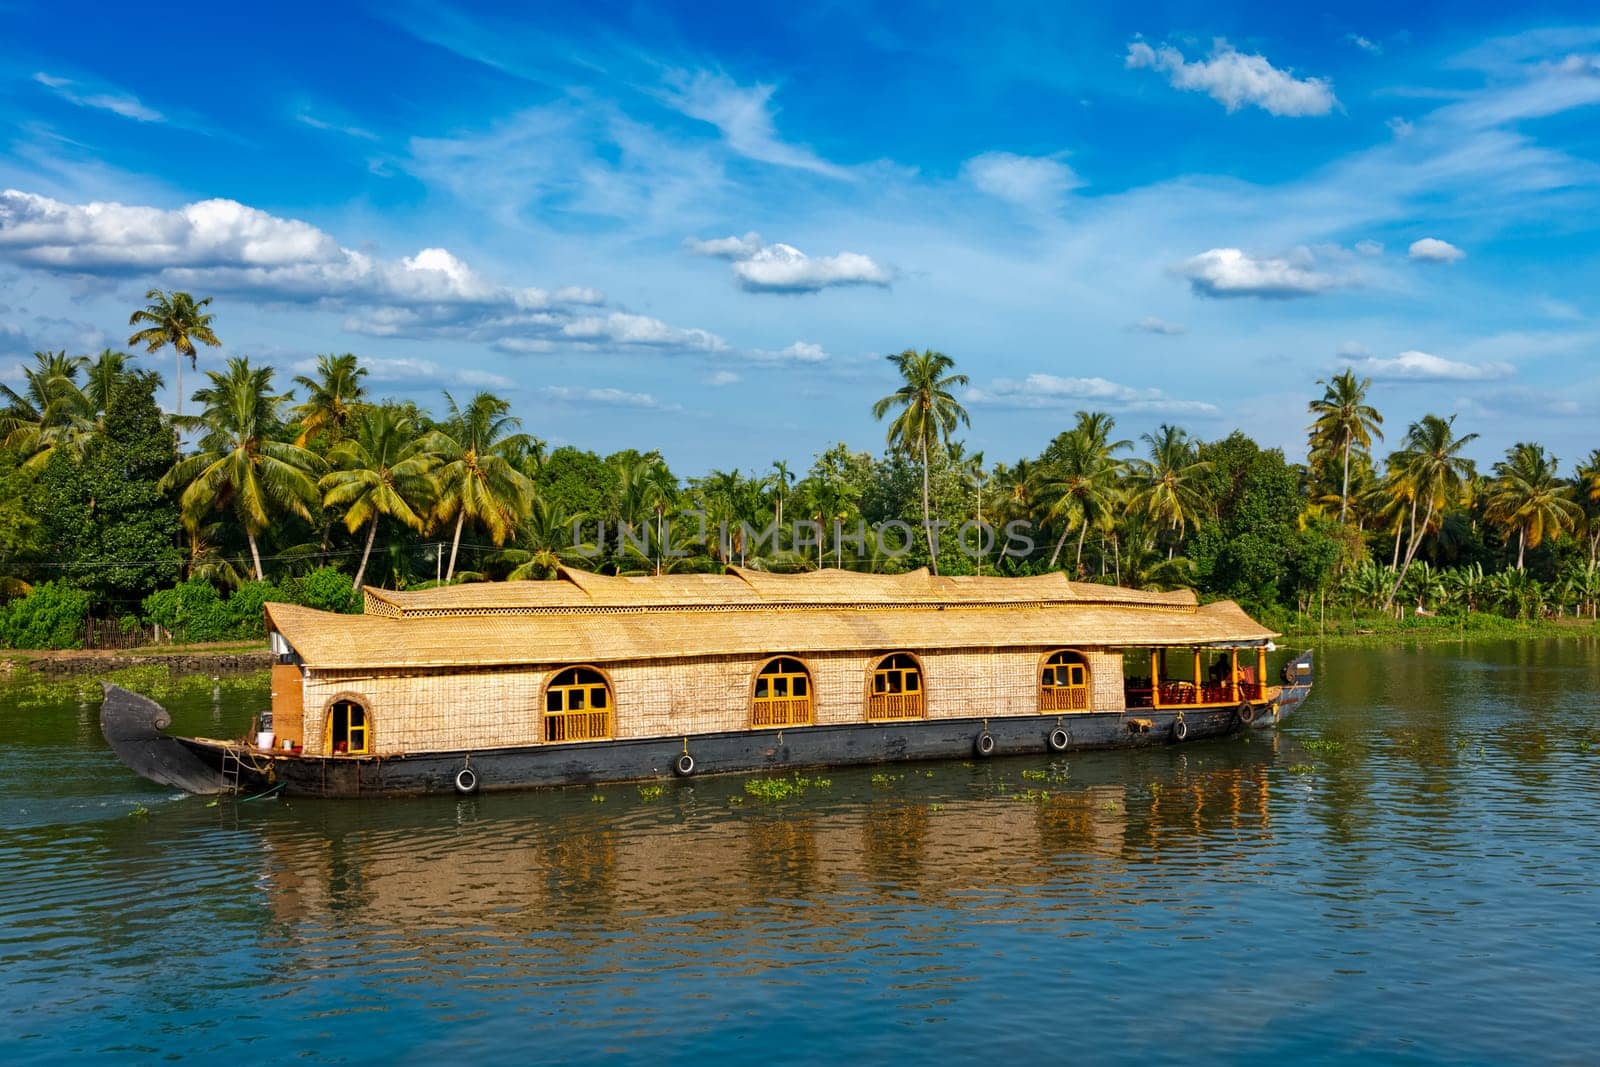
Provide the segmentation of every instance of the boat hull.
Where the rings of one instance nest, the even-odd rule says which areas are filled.
[[[1259,706],[1248,724],[1235,708],[1140,709],[1002,718],[968,718],[807,726],[780,730],[740,731],[669,738],[630,739],[404,755],[318,757],[262,750],[238,743],[169,736],[164,731],[170,718],[155,701],[107,684],[101,725],[118,756],[134,770],[155,781],[199,794],[280,790],[289,795],[340,797],[431,794],[544,788],[744,772],[783,772],[811,768],[928,760],[999,758],[1014,755],[1165,746],[1208,739],[1275,725],[1296,709],[1311,689],[1309,681],[1284,687],[1275,701]],[[463,789],[457,781],[463,769],[471,769],[471,789]],[[686,774],[679,761],[686,754],[693,764]]]

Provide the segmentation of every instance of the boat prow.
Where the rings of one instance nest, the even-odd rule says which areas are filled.
[[[1275,726],[1286,720],[1305,700],[1310,694],[1314,679],[1314,651],[1307,649],[1285,664],[1282,670],[1282,685],[1271,716],[1258,716],[1251,725],[1257,729]]]
[[[153,782],[195,794],[210,795],[229,791],[216,761],[206,759],[188,740],[167,735],[164,731],[171,723],[169,712],[154,700],[109,683],[102,683],[104,698],[100,715],[102,733],[120,760],[137,773]]]

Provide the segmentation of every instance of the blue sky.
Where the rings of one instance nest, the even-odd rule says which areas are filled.
[[[548,5],[517,11],[485,5],[276,5],[261,12],[0,2],[9,37],[0,70],[0,371],[8,381],[35,347],[87,351],[126,340],[122,323],[152,285],[214,295],[224,349],[203,354],[202,369],[242,353],[297,374],[317,352],[354,351],[371,361],[375,390],[435,404],[440,390],[502,392],[540,437],[599,450],[659,446],[681,472],[808,460],[836,439],[876,451],[883,437],[867,408],[894,385],[882,355],[911,346],[947,351],[971,377],[969,445],[996,461],[1035,453],[1083,407],[1113,411],[1128,437],[1170,420],[1210,438],[1237,428],[1298,454],[1315,381],[1349,365],[1371,378],[1393,442],[1423,412],[1458,413],[1485,460],[1527,437],[1549,444],[1567,465],[1599,445],[1600,22],[1589,5],[1357,5],[1309,15],[1291,5],[1114,5],[1099,11],[969,5]]]

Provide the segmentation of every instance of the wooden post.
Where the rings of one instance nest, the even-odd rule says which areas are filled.
[[[1200,650],[1197,646],[1193,651],[1193,669],[1192,673],[1195,689],[1195,704],[1203,704],[1202,654]]]
[[[1256,678],[1256,682],[1259,687],[1257,692],[1263,696],[1266,691],[1266,650],[1265,645],[1258,647]]]
[[[1230,650],[1230,684],[1231,688],[1230,699],[1237,702],[1240,698],[1238,684],[1239,677],[1238,650],[1236,646]]]
[[[1160,661],[1161,651],[1152,648],[1151,653],[1151,708],[1160,708]]]

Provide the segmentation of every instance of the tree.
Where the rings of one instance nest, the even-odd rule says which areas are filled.
[[[1169,424],[1162,424],[1155,433],[1140,435],[1148,447],[1149,459],[1136,459],[1129,461],[1133,479],[1132,507],[1174,535],[1168,544],[1168,557],[1173,558],[1176,546],[1189,528],[1200,526],[1204,503],[1196,484],[1196,479],[1210,470],[1210,464],[1198,459],[1196,445],[1185,431]]]
[[[465,408],[460,407],[449,393],[445,393],[448,415],[444,427],[425,436],[424,447],[438,458],[435,480],[439,488],[432,519],[438,522],[455,521],[447,579],[453,579],[463,527],[468,518],[484,527],[496,545],[503,545],[527,510],[533,490],[531,481],[518,470],[512,459],[532,443],[528,435],[519,432],[520,420],[509,415],[510,403],[487,392],[479,392]]]
[[[1279,449],[1263,449],[1242,432],[1236,432],[1220,441],[1201,444],[1197,458],[1210,466],[1195,479],[1198,492],[1209,504],[1210,516],[1192,539],[1190,554],[1196,565],[1196,576],[1203,589],[1262,607],[1284,602],[1299,577],[1295,561],[1302,542],[1298,524],[1305,505],[1299,469],[1289,464]]]
[[[426,449],[413,421],[404,413],[388,405],[364,408],[353,420],[353,433],[334,446],[328,458],[334,469],[320,480],[324,507],[342,509],[347,530],[353,535],[366,524],[367,535],[352,588],[360,591],[380,519],[388,516],[419,532],[425,528],[434,485],[428,474],[436,459]]]
[[[1495,478],[1489,490],[1487,517],[1509,531],[1514,529],[1518,538],[1517,571],[1524,570],[1525,549],[1538,547],[1547,534],[1555,538],[1575,528],[1584,516],[1582,510],[1573,499],[1573,487],[1558,477],[1559,462],[1540,445],[1521,441],[1508,449],[1505,458],[1493,467]]]
[[[1588,569],[1594,572],[1600,552],[1600,449],[1595,449],[1576,469],[1576,487],[1578,496],[1583,503],[1589,536]]]
[[[782,544],[783,511],[784,501],[794,485],[796,477],[785,460],[777,460],[772,463],[772,472],[767,481],[773,488],[775,495],[775,516],[774,521],[777,531],[774,549],[781,550]]]
[[[35,366],[23,370],[26,385],[21,393],[0,384],[0,396],[8,405],[0,421],[6,447],[15,449],[26,458],[25,466],[32,471],[43,470],[58,447],[80,458],[93,429],[95,412],[91,400],[78,385],[78,376],[90,361],[83,357],[68,357],[65,352],[34,352]]]
[[[210,296],[197,301],[188,293],[180,291],[166,292],[153,288],[146,293],[147,306],[134,312],[129,319],[129,326],[146,325],[129,337],[128,345],[143,344],[150,355],[167,346],[173,347],[176,367],[177,416],[182,414],[183,392],[181,369],[183,356],[188,358],[192,369],[198,368],[196,342],[214,347],[222,344],[211,329],[214,314],[203,311],[211,302]]]
[[[1317,384],[1325,386],[1325,396],[1308,404],[1309,411],[1317,417],[1310,429],[1312,450],[1339,455],[1342,463],[1340,525],[1344,525],[1349,499],[1350,460],[1352,449],[1370,450],[1373,438],[1382,439],[1381,427],[1383,420],[1377,410],[1365,403],[1366,394],[1371,385],[1371,378],[1356,380],[1351,369],[1346,370],[1328,381],[1319,380]]]
[[[321,505],[313,475],[323,464],[308,450],[279,439],[283,427],[279,412],[292,395],[271,392],[272,367],[251,367],[246,357],[229,358],[225,372],[207,372],[211,385],[192,394],[204,406],[201,416],[184,419],[186,425],[201,432],[199,451],[178,461],[163,481],[163,488],[181,486],[180,511],[184,524],[192,530],[200,526],[206,514],[215,509],[231,510],[246,534],[257,581],[264,580],[257,537],[270,526],[278,513],[286,510],[310,522],[310,510]]]
[[[329,444],[336,444],[344,438],[350,424],[364,405],[366,390],[361,381],[369,372],[352,353],[318,355],[316,377],[298,376],[293,381],[306,390],[306,399],[290,413],[300,424],[300,432],[294,443],[303,447],[319,433],[326,433]]]
[[[166,430],[154,397],[159,378],[149,373],[125,376],[111,387],[103,426],[92,437],[81,460],[62,450],[54,454],[43,475],[44,538],[64,577],[102,603],[136,604],[157,588],[177,581],[183,556],[177,546],[178,518],[160,485],[172,461]]]
[[[1124,467],[1114,454],[1130,446],[1127,440],[1110,441],[1116,421],[1108,413],[1079,411],[1074,428],[1056,437],[1044,457],[1050,472],[1045,488],[1046,495],[1053,500],[1046,517],[1064,524],[1048,565],[1054,570],[1068,534],[1074,529],[1079,531],[1075,568],[1081,572],[1084,541],[1089,525],[1109,525],[1122,498],[1118,481]]]
[[[933,350],[916,351],[909,349],[888,357],[905,382],[896,392],[877,401],[872,408],[875,419],[881,420],[896,408],[899,412],[890,425],[887,436],[889,445],[905,454],[918,457],[922,471],[922,502],[923,522],[933,574],[938,574],[937,552],[933,543],[928,484],[929,456],[937,445],[947,441],[958,424],[971,425],[968,413],[950,392],[953,387],[968,385],[968,376],[951,372],[955,364],[951,357]]]
[[[1468,444],[1480,435],[1474,433],[1456,437],[1454,430],[1455,415],[1444,419],[1430,413],[1408,427],[1404,447],[1391,458],[1395,471],[1394,488],[1408,497],[1411,532],[1400,568],[1383,606],[1385,613],[1389,610],[1420,544],[1435,516],[1451,500],[1460,498],[1473,472],[1473,462],[1460,454]],[[1426,501],[1425,513],[1420,528],[1417,522],[1418,501]]]

